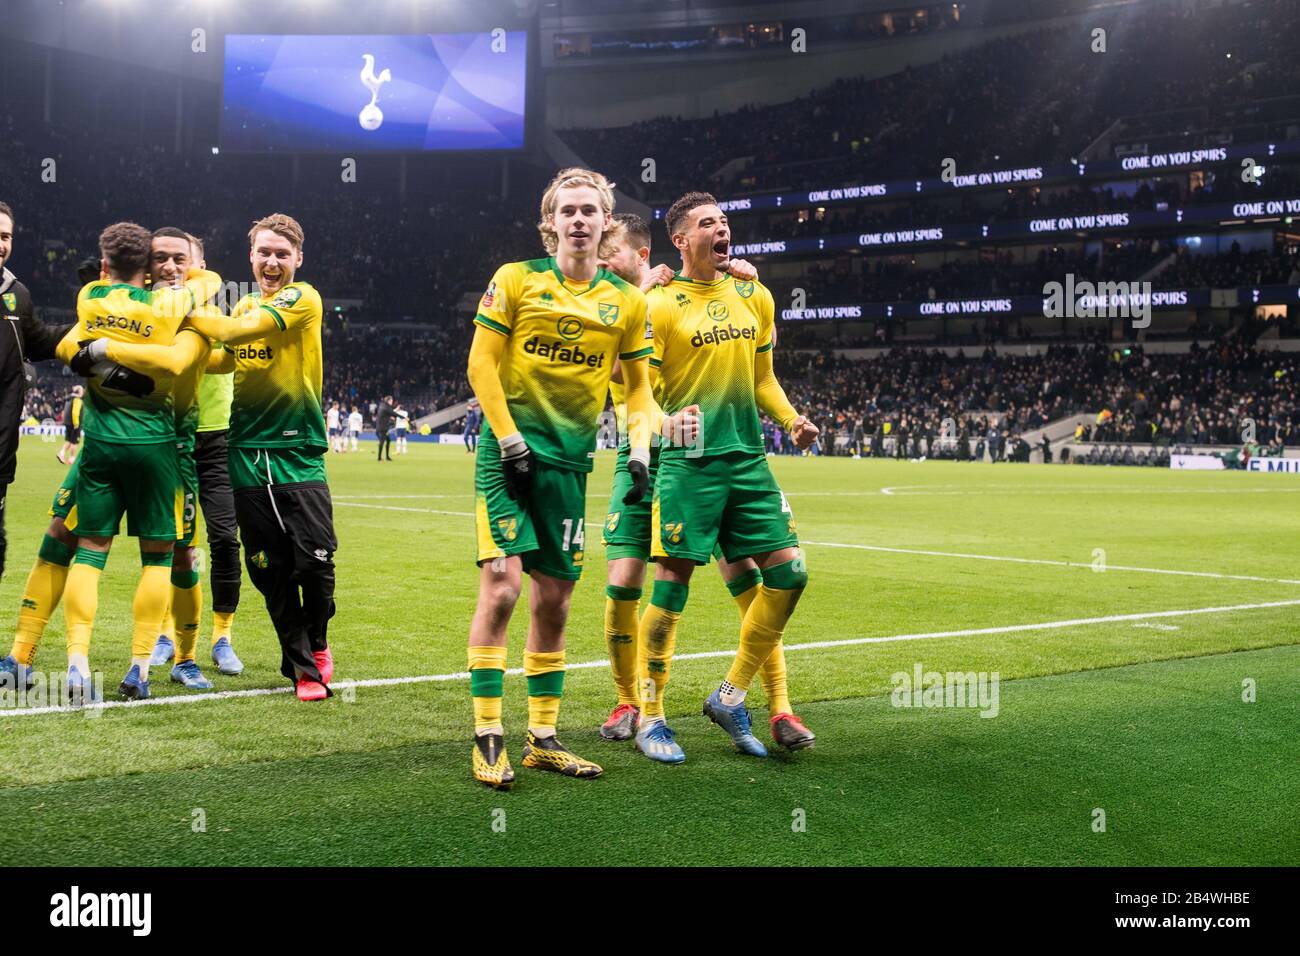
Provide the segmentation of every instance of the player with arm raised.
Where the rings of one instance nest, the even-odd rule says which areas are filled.
[[[649,668],[665,675],[671,662],[671,650],[663,647],[655,658],[638,660],[638,612],[651,540],[651,501],[647,498],[632,506],[621,503],[627,486],[625,438],[620,444],[613,488],[604,528],[608,572],[605,635],[618,702],[599,732],[605,740],[624,740],[637,733],[642,702],[638,698],[638,675],[641,671],[640,688],[652,698],[644,702],[646,713],[637,742],[638,749],[655,761],[679,764],[686,756],[665,722],[663,700],[652,693],[655,686],[649,675]],[[648,222],[632,213],[615,216],[625,229],[605,266],[646,292],[673,279],[674,273],[666,264],[650,268],[651,231]],[[774,738],[792,750],[812,745],[813,736],[790,712],[784,655],[779,644],[758,672],[768,699]],[[715,547],[719,570],[743,617],[761,579],[757,564],[747,556],[730,564]],[[662,431],[680,444],[692,445],[698,426],[696,405],[663,419]],[[620,368],[616,364],[610,387],[621,434],[625,432],[626,411],[623,401]],[[757,279],[757,270],[743,259],[729,259],[723,268],[741,282]],[[656,370],[660,360],[651,356],[651,375],[656,400],[662,397],[662,380]],[[652,446],[651,479],[653,488],[659,449],[658,441]]]
[[[652,509],[652,558],[657,562],[655,591],[640,624],[639,639],[648,658],[670,659],[694,566],[705,563],[718,545],[728,563],[752,557],[762,578],[741,625],[739,651],[725,682],[705,703],[705,713],[729,733],[738,750],[756,756],[766,756],[766,747],[752,734],[744,697],[751,681],[779,643],[786,624],[808,581],[791,510],[772,473],[764,452],[759,415],[760,408],[787,430],[801,448],[816,438],[816,429],[791,406],[772,371],[774,304],[770,293],[761,283],[730,278],[724,271],[730,256],[730,225],[710,194],[687,193],[671,206],[665,220],[671,240],[682,256],[683,269],[667,286],[653,290],[649,297],[666,414],[698,404],[701,423],[699,442],[690,448],[662,447]],[[658,698],[667,680],[667,666],[648,672]]]
[[[303,261],[304,232],[296,220],[278,212],[255,222],[249,233],[250,261],[259,291],[238,301],[229,318],[213,315],[193,315],[190,324],[210,340],[224,343],[235,373],[229,434],[229,474],[234,493],[236,515],[250,578],[263,596],[282,648],[281,673],[293,683],[300,701],[327,698],[334,665],[327,638],[328,621],[334,615],[334,554],[337,547],[323,454],[328,450],[322,406],[321,298],[313,287],[294,278]]]
[[[648,488],[649,424],[653,407],[646,360],[652,350],[643,294],[597,264],[615,231],[612,188],[601,174],[571,167],[558,173],[542,196],[539,228],[548,257],[506,264],[497,270],[481,300],[468,365],[468,379],[485,416],[475,472],[480,597],[470,629],[468,652],[475,725],[472,761],[474,778],[493,787],[509,787],[515,776],[505,751],[501,709],[502,687],[507,657],[507,628],[526,570],[531,577],[529,634],[524,656],[530,715],[522,765],[584,778],[599,776],[601,767],[570,752],[555,735],[564,675],[564,634],[572,590],[582,571],[585,551],[585,490],[613,360],[622,359],[632,431],[629,502],[644,496]]]

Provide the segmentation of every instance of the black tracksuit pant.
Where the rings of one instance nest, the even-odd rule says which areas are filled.
[[[332,503],[328,486],[321,481],[240,489],[234,493],[235,507],[250,579],[263,596],[282,648],[282,675],[294,682],[299,676],[316,681],[322,679],[311,652],[326,649],[328,620],[334,615],[335,568],[333,559],[337,546],[332,517]]]
[[[227,430],[197,432],[194,455],[199,485],[199,500],[205,522],[209,552],[212,611],[232,614],[238,608],[242,575],[239,554],[239,541],[234,499],[228,468]]]

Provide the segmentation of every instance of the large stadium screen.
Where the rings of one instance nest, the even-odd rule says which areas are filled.
[[[527,59],[526,32],[468,33],[404,35],[227,35],[225,45],[221,147],[246,152],[508,150],[524,146]]]

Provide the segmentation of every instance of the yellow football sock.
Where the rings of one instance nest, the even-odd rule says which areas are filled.
[[[172,551],[142,553],[142,572],[133,598],[133,618],[132,663],[141,665],[142,673],[146,667],[154,644],[163,626],[171,593],[170,579]]]
[[[763,572],[764,584],[759,586],[757,595],[747,612],[741,627],[740,642],[736,657],[727,675],[726,682],[739,691],[746,692],[754,676],[780,641],[785,627],[803,591],[807,579],[801,557],[798,561],[798,571],[794,570],[795,562],[787,562]]]
[[[543,652],[525,650],[524,667],[528,688],[529,729],[538,739],[555,735],[563,688],[565,657],[565,651]]]
[[[40,554],[30,572],[25,585],[19,612],[15,638],[10,653],[21,664],[31,667],[39,643],[54,611],[62,597],[74,552],[72,548],[47,535],[42,543]]]
[[[235,612],[223,612],[213,610],[213,628],[211,642],[214,647],[223,636],[230,640]]]
[[[173,568],[171,574],[171,611],[165,622],[175,633],[176,647],[175,662],[193,661],[202,607],[202,589],[197,571],[179,571]]]
[[[503,677],[506,668],[507,650],[505,646],[472,646],[468,647],[468,665],[474,713],[476,734],[503,733],[502,712]]]
[[[664,714],[664,696],[675,646],[677,625],[688,596],[688,585],[662,580],[655,582],[650,603],[641,619],[638,642],[639,651],[638,668],[642,698],[641,706],[643,718],[662,718]]]
[[[768,700],[769,714],[793,713],[788,694],[788,674],[782,642],[778,642],[759,669],[758,675]],[[761,572],[755,568],[726,584],[740,610],[742,622],[758,592],[762,579]]]
[[[638,608],[642,592],[640,588],[632,588],[606,585],[605,637],[609,655],[611,672],[617,691],[619,704],[638,705],[637,682]]]
[[[100,575],[107,561],[108,553],[95,551],[80,545],[65,581],[64,598],[66,642],[69,658],[78,655],[83,658],[88,657],[89,648],[98,599],[98,586]]]

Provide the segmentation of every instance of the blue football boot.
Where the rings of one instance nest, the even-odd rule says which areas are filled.
[[[732,706],[724,705],[721,700],[721,690],[717,689],[709,696],[703,706],[703,714],[729,734],[737,750],[744,754],[757,757],[764,757],[768,755],[766,748],[752,733],[750,715],[743,702]]]
[[[176,664],[171,671],[170,678],[172,682],[178,683],[191,690],[205,690],[214,688],[212,682],[203,675],[199,667],[195,661],[191,660]]]
[[[22,689],[30,690],[33,685],[32,670],[30,666],[20,664],[13,656],[8,656],[0,660],[0,689],[8,689],[16,692],[19,688],[19,681],[22,680]]]
[[[172,661],[175,653],[174,642],[167,635],[160,635],[152,651],[149,662],[151,667],[157,667],[165,665]]]
[[[147,677],[142,677],[139,665],[133,664],[121,683],[119,687],[119,693],[128,699],[141,700],[149,698],[150,692]]]
[[[638,730],[635,737],[635,745],[638,750],[654,761],[677,765],[685,760],[686,756],[681,746],[676,742],[672,731],[663,720],[654,720],[649,726]]]
[[[234,651],[228,638],[223,636],[216,643],[212,648],[211,654],[213,662],[217,667],[219,673],[228,676],[238,676],[245,667]]]

